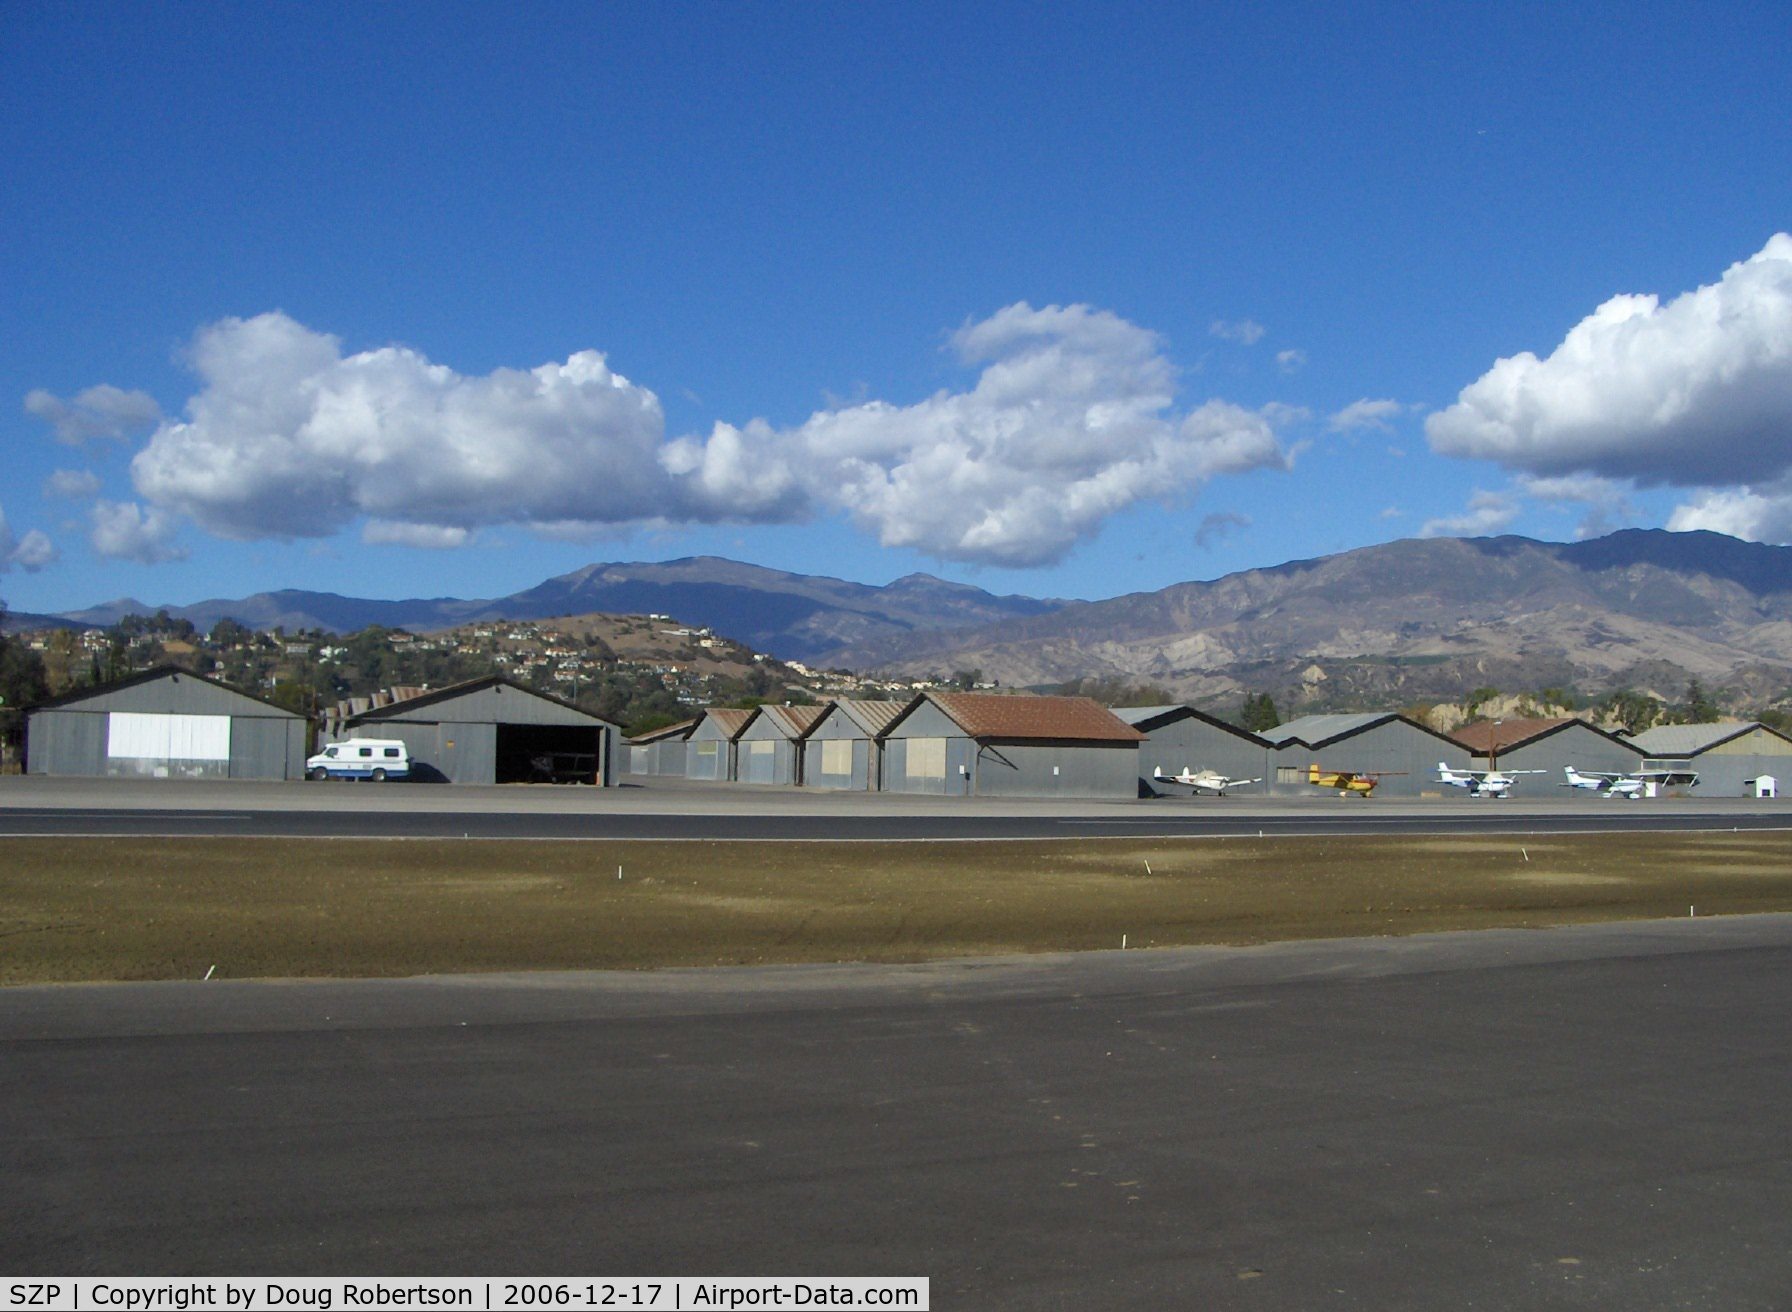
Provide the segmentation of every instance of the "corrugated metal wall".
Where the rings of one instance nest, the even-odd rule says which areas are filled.
[[[1514,798],[1538,799],[1549,796],[1567,796],[1565,767],[1573,766],[1582,771],[1613,772],[1638,770],[1642,759],[1640,753],[1583,726],[1574,725],[1524,746],[1501,751],[1496,758],[1501,770],[1542,769],[1545,775],[1517,779],[1512,791]],[[1486,758],[1478,758],[1472,768],[1487,768]]]
[[[947,715],[930,703],[923,703],[903,718],[883,740],[883,791],[932,795],[961,796],[969,794],[976,747]]]
[[[708,781],[725,781],[732,778],[733,746],[722,733],[706,720],[699,725],[687,742],[686,761],[686,778]]]
[[[1694,795],[1704,797],[1740,797],[1753,795],[1748,783],[1762,775],[1773,775],[1783,790],[1792,785],[1792,757],[1782,756],[1724,754],[1708,751],[1693,758],[1646,758],[1643,768],[1690,769],[1698,774],[1700,782],[1691,790]]]
[[[1139,776],[1139,749],[1137,744],[1034,743],[1020,744],[988,743],[976,753],[973,782],[977,796],[1095,798],[1137,798]]]
[[[742,782],[759,784],[790,785],[797,780],[798,743],[783,734],[769,718],[763,714],[758,716],[746,727],[736,745],[737,777]]]
[[[618,730],[596,717],[519,688],[500,685],[472,690],[406,711],[402,702],[395,713],[349,725],[349,736],[397,738],[405,742],[412,760],[412,776],[415,780],[467,784],[494,784],[497,776],[497,731],[499,725],[556,726],[596,730],[602,783],[614,783]]]
[[[1469,750],[1398,721],[1390,721],[1340,740],[1317,751],[1301,746],[1278,749],[1274,758],[1277,770],[1297,769],[1299,780],[1279,782],[1275,787],[1279,793],[1320,793],[1306,779],[1308,765],[1317,762],[1324,771],[1384,772],[1373,796],[1414,798],[1423,793],[1441,794],[1446,786],[1438,782],[1437,762],[1444,761],[1454,768],[1472,768]]]
[[[821,738],[811,735],[803,744],[803,785],[836,790],[866,791],[872,788],[871,762],[874,758],[876,745],[849,722],[848,726],[857,737],[842,732],[835,736]],[[831,753],[837,762],[843,752],[845,769],[828,770],[827,762]]]
[[[30,774],[100,776],[106,774],[106,759],[108,714],[56,709],[32,713],[28,718],[26,750],[27,768]]]
[[[668,776],[683,777],[686,772],[686,740],[679,738],[631,746],[629,750],[628,773],[639,776]]]
[[[1265,744],[1255,744],[1192,717],[1182,719],[1148,732],[1148,740],[1139,748],[1139,774],[1148,784],[1155,768],[1167,774],[1211,769],[1233,778],[1254,778],[1263,782],[1233,790],[1235,794],[1259,794],[1269,792],[1274,776],[1272,749]]]
[[[118,762],[108,762],[109,723],[111,714],[229,717],[229,756],[214,773],[236,779],[284,780],[302,778],[308,728],[305,719],[190,675],[172,675],[117,688],[103,689],[68,705],[31,712],[27,729],[27,769],[33,774],[98,777],[118,772]]]

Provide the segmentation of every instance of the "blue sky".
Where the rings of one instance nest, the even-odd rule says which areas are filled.
[[[1783,6],[964,5],[94,6],[7,7],[0,35],[0,594],[15,610],[58,611],[124,595],[171,604],[289,585],[373,596],[501,595],[589,562],[713,554],[878,583],[921,569],[1002,592],[1101,597],[1423,533],[1506,531],[1559,540],[1627,525],[1713,528],[1767,541],[1792,541],[1792,237],[1792,13]]]

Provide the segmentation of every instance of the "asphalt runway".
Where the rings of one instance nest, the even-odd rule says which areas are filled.
[[[171,836],[370,838],[793,840],[913,840],[1443,833],[1525,834],[1633,831],[1776,829],[1792,827],[1792,800],[1666,798],[1632,802],[1580,795],[1501,800],[1448,797],[1409,799],[1302,796],[1152,799],[1117,801],[933,798],[659,781],[610,789],[540,786],[482,787],[13,778],[0,779],[0,836]]]
[[[1239,948],[1194,949],[930,964],[382,981],[33,987],[0,991],[0,1270],[15,1274],[929,1275],[935,1308],[1094,1309],[1784,1308],[1792,1280],[1792,915]]]

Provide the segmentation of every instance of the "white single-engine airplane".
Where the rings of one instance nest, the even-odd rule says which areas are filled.
[[[1583,772],[1570,765],[1564,767],[1567,787],[1593,790],[1611,798],[1624,797],[1634,800],[1641,798],[1652,784],[1657,787],[1696,786],[1699,776],[1693,771]]]
[[[1440,761],[1438,767],[1440,783],[1467,789],[1471,796],[1480,797],[1504,798],[1508,796],[1517,776],[1529,774],[1542,774],[1548,772],[1540,769],[1503,771],[1497,770],[1483,771],[1453,768]]]
[[[1183,771],[1176,775],[1165,775],[1160,767],[1154,767],[1153,782],[1160,784],[1177,784],[1190,788],[1193,793],[1222,796],[1230,789],[1261,782],[1261,778],[1230,778],[1210,769],[1195,771],[1185,766]]]

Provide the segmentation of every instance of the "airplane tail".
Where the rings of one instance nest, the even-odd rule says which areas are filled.
[[[1320,783],[1321,773],[1320,768],[1316,762],[1311,762],[1309,768],[1309,782],[1315,784]]]

